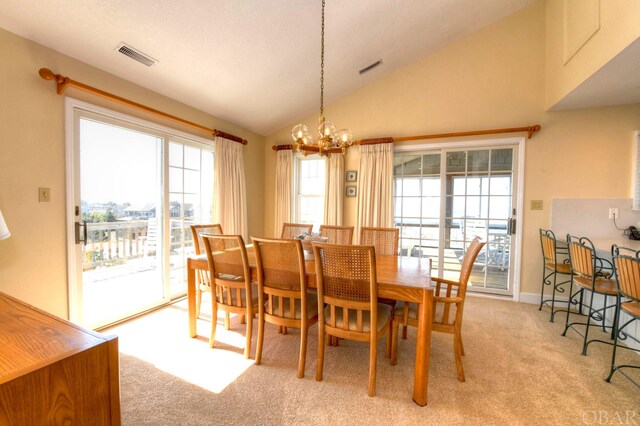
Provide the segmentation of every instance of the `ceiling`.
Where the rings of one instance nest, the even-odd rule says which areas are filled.
[[[135,83],[262,135],[266,135],[319,109],[320,27],[321,2],[316,0],[192,0],[185,2],[163,0],[1,0],[0,5],[0,27]],[[328,0],[326,7],[325,104],[330,103],[388,73],[531,4],[535,0]],[[116,48],[123,41],[159,61],[155,66],[147,67],[117,52]],[[382,65],[361,76],[357,71],[381,58]],[[52,70],[64,74],[64,70]]]

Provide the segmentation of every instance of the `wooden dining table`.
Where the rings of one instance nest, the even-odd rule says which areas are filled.
[[[431,324],[433,300],[433,289],[431,285],[431,259],[412,257],[386,256],[376,256],[376,268],[378,287],[378,297],[417,303],[419,307],[414,374],[413,399],[418,405],[423,406],[427,405],[427,394],[430,357],[431,329]],[[187,284],[189,328],[189,337],[196,337],[196,270],[209,270],[206,255],[188,257],[187,262],[188,279]],[[316,288],[315,271],[315,261],[311,259],[305,261],[307,281],[309,288]],[[255,280],[257,272],[253,249],[250,245],[247,249],[252,276]]]

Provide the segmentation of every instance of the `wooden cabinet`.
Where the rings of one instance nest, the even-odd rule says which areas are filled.
[[[108,337],[85,329],[42,311],[0,292],[0,425],[60,425],[64,424],[89,425],[121,425],[120,408],[118,350],[117,336]]]

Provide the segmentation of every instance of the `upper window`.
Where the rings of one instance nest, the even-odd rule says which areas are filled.
[[[295,223],[312,223],[316,232],[324,220],[324,207],[326,164],[324,158],[295,156],[294,187],[293,218]]]

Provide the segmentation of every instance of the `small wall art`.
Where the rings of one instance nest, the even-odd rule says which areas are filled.
[[[358,172],[356,171],[346,171],[346,182],[356,182],[357,180],[357,176]]]
[[[347,186],[346,189],[346,197],[356,197],[357,193],[357,187],[355,186]]]

